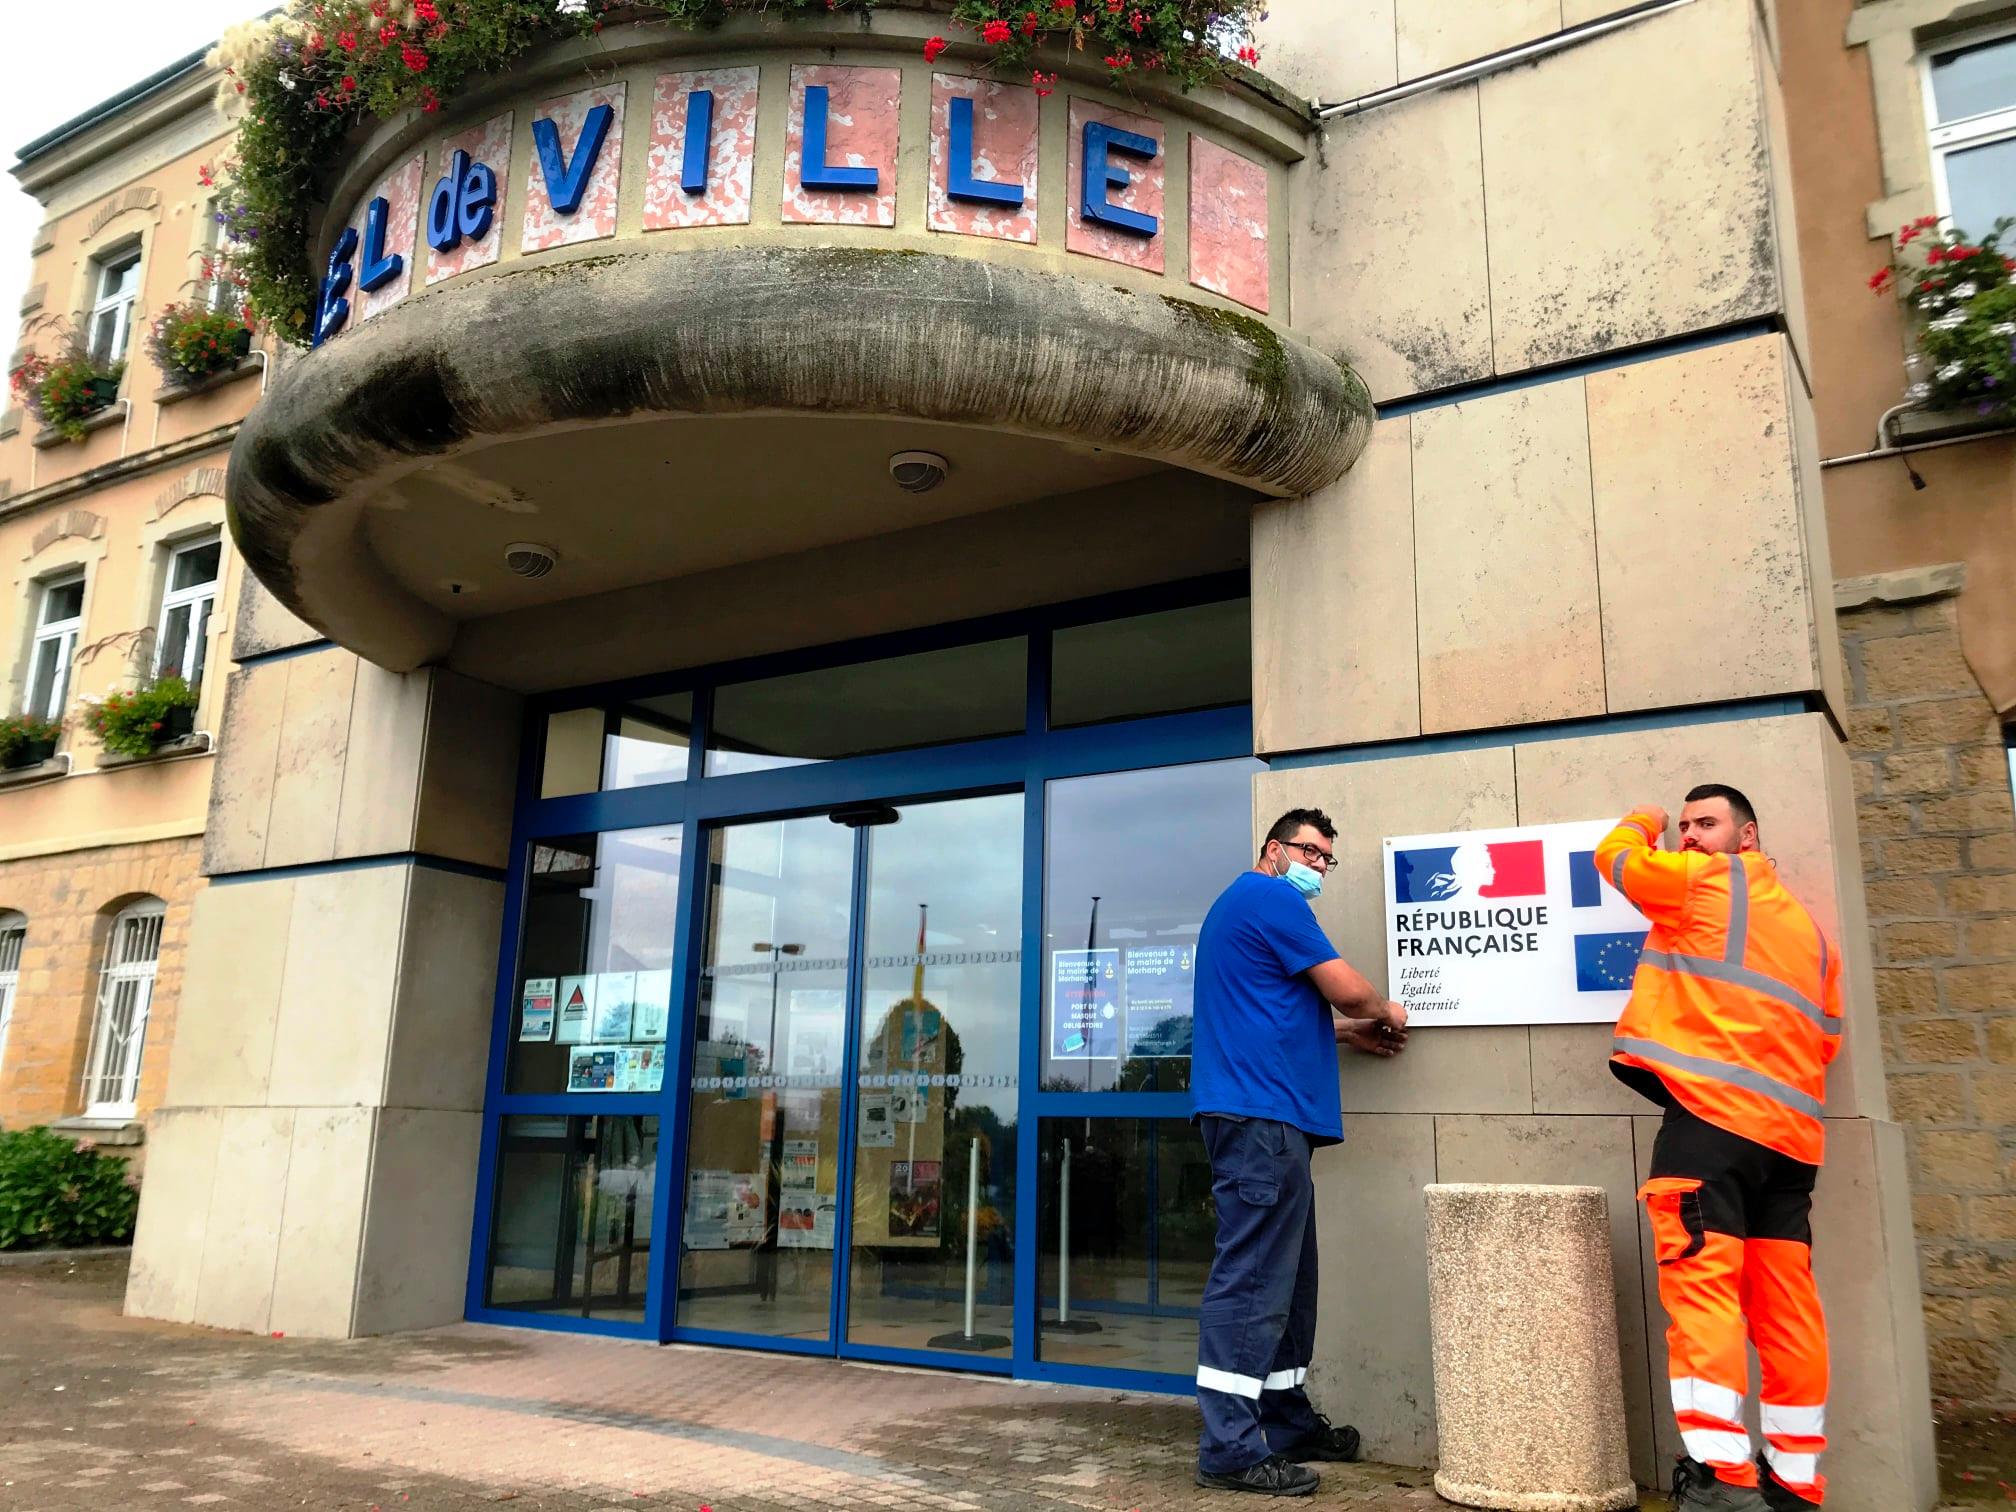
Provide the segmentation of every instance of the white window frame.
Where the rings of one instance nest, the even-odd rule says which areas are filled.
[[[224,565],[220,533],[214,532],[172,543],[167,550],[161,609],[157,622],[152,670],[154,677],[181,676],[199,693],[206,666],[207,642]],[[174,588],[176,564],[182,556],[214,546],[219,549],[216,575],[204,583],[178,590]],[[171,616],[186,611],[190,629],[184,639],[182,665],[171,667],[163,662]]]
[[[225,248],[219,216],[221,212],[221,200],[214,196],[205,202],[202,210],[204,229],[198,249],[199,259],[210,262],[212,273],[203,296],[204,303],[214,312],[224,312],[236,306],[235,288],[221,272]]]
[[[2016,137],[2016,102],[2008,107],[1952,122],[1941,123],[1932,80],[1933,61],[1938,57],[1982,44],[2016,38],[2016,21],[1948,37],[1925,49],[1917,59],[1921,100],[1924,111],[1937,210],[1942,223],[1951,223],[1952,209],[1945,162],[1950,155]],[[1986,235],[1990,226],[1957,228],[1970,235]]]
[[[105,941],[90,1053],[87,1058],[83,1095],[86,1118],[129,1119],[135,1116],[137,1093],[165,916],[165,902],[148,897],[123,909],[113,920]]]
[[[16,911],[0,910],[0,1068],[4,1068],[7,1044],[18,988],[20,964],[25,948],[26,916]]]
[[[84,616],[83,593],[77,616],[52,622],[46,618],[54,593],[73,584],[84,586],[86,574],[71,571],[40,582],[26,686],[23,695],[25,712],[49,719],[60,719],[68,697],[70,678]],[[34,707],[32,701],[45,650],[57,657],[57,673],[51,684],[50,698],[46,707]]]
[[[86,326],[87,340],[95,342],[101,316],[111,312],[115,317],[113,340],[106,351],[92,350],[93,357],[110,364],[124,359],[131,341],[133,317],[140,293],[140,272],[144,248],[138,242],[94,259],[92,265],[95,284],[94,301]],[[108,294],[106,290],[112,273],[129,265],[134,269],[134,282],[130,291],[119,295]]]

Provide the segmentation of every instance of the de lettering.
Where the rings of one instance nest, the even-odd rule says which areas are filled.
[[[1160,156],[1160,145],[1150,137],[1103,122],[1087,121],[1082,129],[1080,211],[1083,221],[1124,235],[1148,239],[1160,234],[1160,219],[1115,202],[1134,179],[1120,158],[1144,164]],[[332,248],[321,284],[311,339],[318,345],[341,330],[351,314],[350,290],[373,291],[396,279],[405,266],[403,254],[385,250],[390,203],[381,194],[367,203],[362,232],[346,226]],[[429,247],[441,254],[491,234],[499,205],[498,169],[457,149],[427,198],[425,237]],[[612,106],[600,103],[587,112],[571,156],[563,149],[557,124],[549,118],[534,119],[532,134],[539,172],[555,215],[578,215],[614,118]],[[946,131],[946,193],[958,201],[1018,210],[1026,200],[1023,184],[978,176],[974,100],[956,96],[949,101]],[[800,188],[820,192],[873,193],[880,188],[880,167],[829,162],[830,93],[826,86],[805,88],[803,143],[799,167]],[[690,197],[706,193],[712,164],[714,98],[711,90],[690,91],[679,161],[679,188]]]

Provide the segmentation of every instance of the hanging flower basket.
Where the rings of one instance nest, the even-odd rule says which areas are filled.
[[[1906,402],[1928,410],[1971,410],[1983,418],[2016,420],[2016,260],[2003,249],[2016,220],[2007,217],[1977,240],[1954,228],[1940,229],[1938,219],[1927,216],[1900,229],[1895,238],[1893,260],[1870,277],[1869,286],[1877,294],[1895,293],[1910,311],[1916,326],[1916,350],[1907,363]]]
[[[413,111],[436,112],[472,82],[486,82],[535,47],[598,32],[607,18],[657,18],[688,26],[711,25],[742,14],[820,17],[874,9],[875,0],[311,0],[288,0],[283,12],[228,28],[208,61],[220,71],[220,105],[239,121],[232,160],[199,168],[199,184],[217,190],[226,270],[246,292],[247,313],[291,342],[306,344],[317,288],[309,250],[309,208],[325,194],[356,128]],[[1190,90],[1259,62],[1251,28],[1264,13],[1264,0],[940,0],[934,5],[984,48],[994,69],[1049,93],[1057,75],[1038,66],[1045,46],[1097,59],[1116,82],[1157,75]],[[950,43],[935,36],[924,50],[934,60]]]

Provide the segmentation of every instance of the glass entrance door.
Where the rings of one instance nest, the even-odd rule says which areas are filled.
[[[783,1349],[885,1356],[923,1351],[1008,1358],[1013,1337],[1013,1247],[1021,977],[1023,798],[1010,794],[721,826],[708,837],[708,896],[693,1038],[676,1324],[680,1337],[762,1341]]]

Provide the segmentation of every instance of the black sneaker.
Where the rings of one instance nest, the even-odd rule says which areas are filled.
[[[1791,1489],[1779,1480],[1763,1455],[1759,1453],[1757,1460],[1759,1471],[1759,1490],[1770,1512],[1814,1512],[1819,1504],[1810,1501]]]
[[[1319,1412],[1316,1416],[1318,1427],[1278,1452],[1282,1457],[1297,1462],[1319,1461],[1353,1462],[1358,1459],[1361,1447],[1360,1433],[1354,1427],[1333,1425]]]
[[[1735,1485],[1720,1479],[1710,1467],[1691,1458],[1683,1457],[1677,1461],[1671,1493],[1673,1512],[1772,1512],[1760,1491],[1754,1488]]]
[[[1276,1453],[1255,1464],[1232,1472],[1214,1473],[1197,1468],[1194,1481],[1200,1487],[1275,1496],[1302,1496],[1314,1493],[1319,1483],[1319,1476]]]

